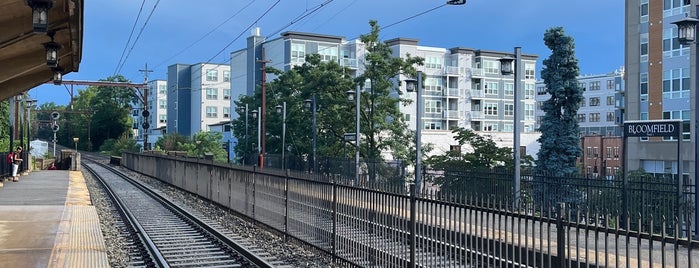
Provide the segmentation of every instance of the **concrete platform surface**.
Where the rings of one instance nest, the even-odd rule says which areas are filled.
[[[104,240],[102,235],[96,210],[92,205],[81,171],[70,171],[54,170],[52,171],[35,171],[25,176],[21,176],[19,182],[4,181],[4,187],[0,189],[0,268],[5,267],[109,267]]]

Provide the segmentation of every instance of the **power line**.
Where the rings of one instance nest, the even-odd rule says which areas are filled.
[[[252,0],[246,5],[231,16],[222,22],[217,26],[192,43],[188,46],[172,56],[156,65],[153,69],[156,69],[169,61],[175,57],[180,55],[198,43],[218,29],[225,24],[235,17],[247,8],[253,3],[254,3],[254,0]]]
[[[119,60],[115,68],[114,74],[112,75],[116,75],[122,60],[123,60],[125,54],[132,37],[136,26],[140,17],[142,11],[146,0],[143,0],[142,4],[137,15],[137,17],[132,27],[131,32],[126,43]]]
[[[161,0],[158,0],[153,7],[149,15],[140,30],[129,51],[120,66],[117,73],[119,73],[123,67],[134,48],[144,30],[152,16],[158,5],[160,1]]]

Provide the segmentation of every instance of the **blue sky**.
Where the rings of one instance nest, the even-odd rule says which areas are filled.
[[[230,52],[243,48],[251,25],[261,28],[261,35],[276,38],[279,34],[270,35],[278,31],[299,31],[341,36],[351,40],[369,31],[368,21],[374,19],[383,27],[442,5],[446,0],[281,0],[206,0],[196,1],[174,0],[123,0],[119,1],[85,1],[83,51],[79,72],[64,75],[64,80],[97,80],[106,78],[116,73],[123,53],[125,59],[119,73],[134,82],[142,82],[143,76],[138,70],[147,66],[155,71],[149,74],[149,79],[165,79],[167,66],[176,63],[227,62]],[[419,16],[383,29],[380,34],[382,41],[398,37],[419,39],[419,45],[451,48],[458,47],[512,52],[515,46],[521,46],[523,53],[539,55],[538,69],[542,61],[550,55],[550,51],[543,43],[543,34],[549,27],[562,26],[575,40],[577,57],[580,63],[581,74],[598,74],[611,72],[623,66],[624,24],[624,1],[610,0],[567,1],[555,0],[468,0],[463,6],[444,6]],[[70,98],[65,86],[43,85],[29,91],[31,96],[39,100],[39,104],[51,101],[60,105],[68,104]],[[289,26],[298,17],[326,2],[323,7]],[[143,8],[128,46],[127,42],[142,3]],[[144,24],[157,2],[157,6],[144,28]],[[142,28],[141,36],[133,43]],[[267,15],[261,16],[274,5]],[[203,36],[222,25],[207,36]]]

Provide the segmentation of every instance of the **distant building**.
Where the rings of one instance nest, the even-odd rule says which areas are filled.
[[[579,76],[577,79],[581,87],[585,89],[578,113],[578,120],[580,136],[594,135],[611,136],[621,136],[621,130],[624,95],[624,70],[622,69],[607,74]],[[542,103],[551,98],[542,79],[536,82],[536,129],[540,127],[542,118],[545,114],[541,107]]]
[[[621,162],[623,150],[622,137],[618,136],[587,135],[580,138],[580,145],[583,150],[583,153],[579,160],[581,164],[582,172],[584,174],[591,178],[605,178],[610,179],[614,176],[619,174],[622,166]]]
[[[385,41],[393,50],[393,57],[404,57],[408,54],[425,58],[425,65],[417,68],[423,72],[424,89],[422,94],[424,103],[422,122],[423,144],[431,143],[435,145],[434,153],[441,154],[451,149],[455,143],[450,129],[457,127],[472,129],[481,134],[491,136],[498,145],[512,147],[514,119],[514,85],[513,76],[504,76],[500,74],[500,64],[498,60],[506,56],[512,56],[513,52],[499,52],[456,47],[451,49],[418,45],[418,39],[397,38]],[[231,53],[231,93],[234,99],[238,99],[240,95],[252,95],[261,81],[260,75],[263,47],[268,67],[272,67],[285,71],[304,63],[306,54],[319,54],[324,61],[337,61],[340,65],[348,67],[350,71],[349,75],[355,77],[364,72],[365,45],[358,40],[347,40],[343,37],[311,33],[293,32],[283,32],[280,37],[269,40],[260,35],[259,29],[254,29],[248,38],[247,47]],[[521,101],[518,112],[524,115],[519,123],[522,136],[521,145],[527,147],[527,154],[535,156],[539,146],[536,140],[540,135],[535,128],[535,75],[537,55],[523,54],[524,74],[520,74],[522,89],[517,90]],[[412,104],[400,107],[411,130],[416,128],[416,93],[408,93],[402,88],[404,93],[401,97],[414,100]],[[268,74],[267,80],[271,81],[275,77]],[[406,79],[401,74],[397,79]]]
[[[167,111],[166,124],[168,133],[177,133],[188,137],[200,131],[209,131],[208,125],[230,120],[231,113],[230,106],[230,69],[229,65],[200,63],[192,65],[180,64],[175,64],[168,67],[167,98],[165,104]]]

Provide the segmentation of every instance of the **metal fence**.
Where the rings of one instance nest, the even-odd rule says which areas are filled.
[[[199,195],[243,214],[283,233],[312,245],[333,255],[337,261],[360,266],[397,267],[681,267],[699,267],[699,242],[681,233],[683,223],[692,226],[691,217],[684,223],[677,218],[665,218],[642,214],[644,210],[626,215],[629,221],[622,221],[624,215],[617,210],[591,209],[590,193],[607,189],[600,186],[595,188],[579,181],[565,181],[570,188],[580,193],[576,198],[564,197],[562,191],[547,192],[563,200],[580,200],[574,206],[561,202],[541,210],[533,198],[521,207],[514,207],[505,194],[499,195],[499,190],[508,190],[506,184],[491,186],[480,184],[482,191],[493,191],[488,194],[457,194],[444,190],[434,189],[419,193],[399,190],[385,191],[310,179],[290,172],[272,172],[195,162],[182,163],[173,158],[139,155],[126,155],[124,165],[137,171],[152,169],[148,175],[168,174],[179,178],[158,178],[189,190],[196,184]],[[185,176],[187,168],[210,173],[214,179],[201,177],[193,178]],[[176,166],[186,171],[170,173],[153,168],[156,157],[159,167]],[[542,179],[531,177],[526,184],[537,190],[537,183],[547,183]],[[627,193],[649,191],[653,188],[638,189],[626,186]],[[632,202],[645,202],[650,199],[640,198]],[[612,205],[612,201],[605,201],[601,204]],[[608,189],[616,189],[613,183]]]

